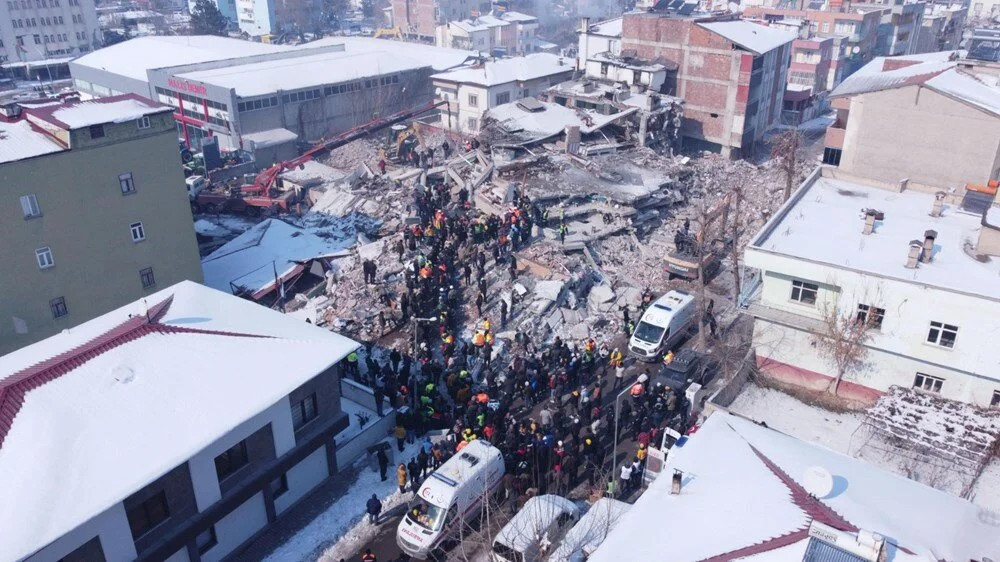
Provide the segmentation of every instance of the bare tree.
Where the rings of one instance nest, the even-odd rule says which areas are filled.
[[[778,167],[785,179],[784,202],[789,199],[798,175],[799,155],[799,150],[801,143],[801,135],[797,129],[789,129],[774,138],[771,155],[778,163]]]
[[[871,329],[877,325],[876,306],[870,306],[867,312],[854,314],[849,310],[841,314],[835,307],[828,310],[823,319],[823,326],[817,338],[817,346],[820,354],[832,361],[836,368],[836,376],[827,389],[830,393],[836,395],[844,375],[858,369],[864,365],[868,352],[867,344],[872,336]]]

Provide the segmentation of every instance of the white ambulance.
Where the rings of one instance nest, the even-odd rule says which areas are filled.
[[[629,352],[642,361],[658,361],[689,329],[693,325],[697,312],[693,296],[684,291],[671,290],[652,303],[642,316],[629,342]]]
[[[410,503],[397,529],[397,543],[401,550],[410,556],[419,559],[426,559],[445,542],[459,538],[463,523],[478,519],[485,499],[500,488],[505,471],[504,461],[500,450],[483,440],[474,440],[427,477]]]

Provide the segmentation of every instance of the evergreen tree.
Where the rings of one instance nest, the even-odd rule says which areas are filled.
[[[197,0],[191,15],[191,26],[192,34],[197,35],[219,35],[224,36],[229,23],[228,19],[222,15],[214,3],[210,0]]]

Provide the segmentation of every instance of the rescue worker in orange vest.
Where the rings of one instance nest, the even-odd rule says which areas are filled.
[[[635,382],[630,389],[630,395],[634,398],[638,398],[643,394],[644,388],[642,382]]]
[[[476,331],[473,337],[472,341],[473,345],[480,348],[484,346],[486,342],[485,334],[481,331]]]
[[[485,335],[486,344],[487,343],[491,346],[493,345],[494,341],[494,336],[492,332],[487,332]]]
[[[481,392],[482,393],[478,393],[475,397],[476,401],[481,404],[485,404],[489,402],[489,395],[485,393]]]
[[[361,557],[362,562],[377,562],[376,556],[370,549],[366,549],[364,554]]]

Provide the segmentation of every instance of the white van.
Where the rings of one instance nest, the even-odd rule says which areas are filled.
[[[492,557],[495,562],[537,562],[542,560],[579,518],[580,510],[572,501],[557,495],[543,495],[530,498],[516,514],[501,530],[494,540]]]
[[[631,505],[621,501],[608,498],[601,498],[594,503],[583,517],[568,531],[558,547],[549,558],[549,562],[583,562],[598,548],[606,537],[631,507]]]
[[[693,296],[685,291],[671,290],[652,303],[642,316],[629,342],[629,352],[644,361],[655,361],[661,359],[665,353],[681,336],[685,334],[694,322],[697,312]]]
[[[397,529],[397,543],[401,550],[410,556],[419,559],[425,559],[436,549],[449,539],[458,537],[462,523],[478,518],[484,498],[498,490],[505,472],[504,461],[500,450],[483,440],[473,440],[427,477],[411,502]]]

